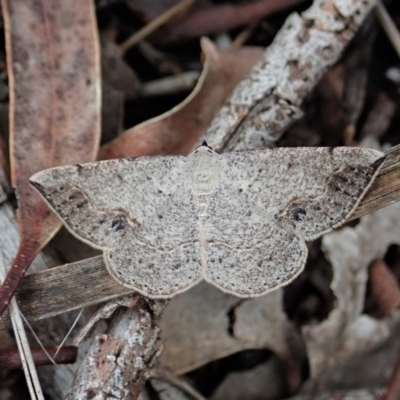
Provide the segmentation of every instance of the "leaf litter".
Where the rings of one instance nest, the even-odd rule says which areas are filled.
[[[395,225],[398,212],[394,207],[363,218],[358,224],[327,235],[323,239],[324,256],[332,266],[333,279],[331,285],[336,301],[328,303],[322,292],[329,290],[329,280],[318,281],[310,265],[306,266],[306,272],[299,282],[260,298],[239,300],[208,285],[203,284],[173,299],[162,316],[161,324],[164,347],[160,360],[177,374],[185,373],[190,382],[209,398],[281,398],[302,390],[297,398],[331,398],[335,393],[343,398],[378,398],[387,383],[396,361],[398,322],[399,318],[395,302],[379,317],[367,314],[365,306],[372,296],[378,297],[368,285],[377,288],[383,279],[391,279],[394,292],[398,286],[398,277],[388,263],[374,279],[370,265],[383,259],[389,246],[396,246],[398,232]],[[334,82],[322,81],[317,89],[309,94],[302,108],[304,117],[286,131],[277,145],[337,145],[345,143],[359,144],[363,135],[378,138],[383,142],[398,143],[398,115],[391,99],[385,100],[387,87],[377,84],[373,89],[365,90],[365,81],[355,79],[350,94],[344,80],[352,79],[354,68],[345,68],[344,61],[338,61],[340,73],[333,76]],[[184,123],[185,105],[133,128],[127,120],[140,99],[124,104],[124,118],[121,111],[124,94],[116,98],[118,114],[109,131],[113,137],[123,126],[128,132],[137,130],[128,141],[122,134],[119,145],[110,144],[115,150],[99,157],[103,159],[123,156],[153,154],[188,154],[235,84],[223,92],[198,128],[193,117]],[[371,69],[371,62],[377,68],[372,58],[382,61],[378,68],[381,72],[394,65],[382,35],[368,41],[361,35],[358,39],[370,50],[361,56],[357,50],[360,42],[354,42],[348,51],[361,61],[360,68]],[[273,18],[258,26],[250,37],[250,43],[266,45],[279,27],[279,21]],[[216,74],[194,110],[194,115],[206,109],[220,89],[221,75]],[[140,57],[140,48],[129,50],[124,61],[140,76],[144,74],[136,57]],[[101,18],[102,7],[115,13],[114,23],[120,31],[133,30],[134,24],[128,27],[120,16],[120,12],[103,5],[97,11]],[[234,71],[229,65],[252,65],[252,61],[239,53],[226,62],[227,76]],[[325,116],[341,116],[337,122],[334,117],[321,121],[317,107],[323,103]],[[288,308],[306,311],[306,316],[298,313],[295,321],[291,321]],[[207,61],[212,59],[206,54],[212,52],[222,59],[225,55],[217,49],[204,49]],[[334,92],[335,100],[329,103],[329,87],[339,84],[339,90]],[[181,63],[185,64],[177,49],[172,46],[159,49],[166,52],[174,51]],[[364,29],[371,33],[376,32],[376,25],[370,22]],[[342,96],[348,96],[345,116],[341,106]],[[368,84],[380,82],[374,75],[368,75]],[[396,100],[399,94],[392,86],[389,95]],[[338,9],[344,16],[351,12],[339,4]],[[254,357],[257,361],[246,368],[245,360]],[[283,296],[296,288],[297,297]],[[219,382],[213,383],[209,376],[222,376]],[[389,11],[395,17],[400,10],[393,6]],[[276,386],[261,384],[273,380],[281,384]],[[261,357],[255,356],[266,349],[271,352]],[[320,242],[312,242],[310,248],[318,247]],[[104,22],[100,19],[100,30],[104,30]],[[316,309],[323,309],[323,318]],[[172,109],[166,101],[165,110]],[[350,368],[361,372],[355,375]],[[378,389],[365,389],[371,385]],[[330,126],[329,133],[323,126]],[[101,154],[106,153],[107,144]],[[154,40],[151,45],[158,47]]]
[[[14,261],[0,290],[0,315],[3,313],[20,280],[37,254],[51,239],[61,225],[42,200],[31,190],[27,179],[33,173],[48,167],[85,161],[94,159],[98,149],[100,129],[100,97],[99,54],[93,14],[89,7],[84,20],[78,22],[78,16],[81,11],[74,2],[54,2],[46,7],[35,10],[32,3],[19,1],[13,2],[4,1],[2,4],[5,21],[8,55],[7,59],[10,84],[10,146],[11,182],[15,190],[18,203],[17,215],[21,236],[21,243]],[[24,18],[25,24],[19,24],[19,18]]]

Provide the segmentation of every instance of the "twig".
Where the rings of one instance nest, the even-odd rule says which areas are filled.
[[[24,278],[17,292],[17,297],[21,310],[29,321],[43,319],[86,306],[114,299],[133,293],[133,291],[118,284],[107,272],[102,255],[92,258],[61,266],[33,274]],[[367,194],[351,218],[355,219],[389,205],[400,200],[400,144],[389,151],[378,176]],[[9,315],[6,314],[0,324],[0,330],[10,327]],[[83,291],[81,287],[88,287],[91,291]]]
[[[312,6],[300,15],[296,13],[290,15],[272,43],[267,49],[259,63],[255,66],[247,77],[239,84],[213,121],[199,143],[205,140],[217,152],[273,146],[287,128],[303,115],[301,105],[306,95],[311,91],[327,69],[337,62],[343,51],[369,13],[374,4],[373,0],[361,1],[315,0]]]
[[[128,295],[106,303],[99,308],[91,317],[83,328],[74,339],[74,343],[77,347],[85,337],[97,322],[98,322],[102,319],[106,319],[110,318],[115,311],[120,307],[124,307],[131,308],[136,305],[139,298],[135,293],[134,295]]]
[[[159,73],[159,75],[163,76],[171,74],[173,75],[182,73],[183,70],[179,63],[171,56],[157,49],[151,44],[147,40],[142,40],[137,45],[139,50],[143,56]]]
[[[260,21],[256,21],[244,29],[237,35],[233,41],[230,46],[230,50],[232,51],[239,50],[239,48],[243,46],[245,42],[246,42],[258,25]]]
[[[183,0],[182,2],[172,7],[138,31],[125,40],[120,46],[121,53],[124,54],[132,47],[167,22],[176,15],[186,10],[194,4],[195,0]]]
[[[11,350],[5,350],[0,352],[0,370],[14,370],[21,369],[22,365],[21,358],[17,349],[13,349]],[[65,346],[58,352],[57,356],[52,356],[56,364],[60,364],[75,363],[78,351],[77,347],[71,346]],[[46,353],[45,353],[41,347],[31,347],[32,356],[35,364],[37,366],[49,365],[52,364]],[[48,354],[53,355],[59,350],[59,346],[53,346],[45,348],[45,349]]]
[[[195,85],[200,75],[200,73],[196,71],[189,71],[180,74],[171,76],[153,81],[143,84],[143,85],[137,94],[137,97],[151,97],[182,92],[183,91],[192,89]]]
[[[377,0],[375,8],[375,12],[381,24],[393,46],[399,57],[400,57],[400,34],[395,24],[384,6],[380,0]]]
[[[156,39],[156,44],[167,45],[174,44],[202,36],[214,34],[226,31],[253,23],[272,14],[297,5],[304,2],[304,0],[257,0],[249,3],[245,2],[237,4],[220,4],[196,10],[185,18],[163,31]]]
[[[37,373],[30,347],[23,324],[15,297],[13,297],[10,302],[9,308],[11,316],[11,320],[22,364],[29,392],[33,400],[44,400],[43,394]],[[5,267],[3,261],[3,257],[0,250],[0,282],[4,281],[6,274]]]
[[[66,397],[66,400],[71,400],[93,398],[113,398],[134,400],[138,397],[147,378],[150,370],[158,354],[159,331],[158,320],[167,303],[163,301],[147,301],[141,298],[132,308],[125,309],[121,308],[116,312],[106,334],[96,335],[86,356],[79,368],[73,387]]]
[[[20,239],[18,229],[14,208],[10,201],[5,201],[0,204],[0,236],[3,249],[4,260],[6,265],[11,265],[13,259],[17,250]],[[76,369],[75,364],[68,364],[66,365],[59,365],[56,372],[55,368],[47,367],[45,372],[43,369],[38,371],[39,376],[45,374],[46,378],[46,384],[43,388],[47,395],[51,392],[54,398],[60,398],[72,381],[73,373]],[[73,322],[73,316],[67,315],[63,315],[62,317],[46,321],[35,327],[35,331],[39,334],[40,339],[47,346],[61,341],[69,327]],[[38,256],[31,267],[31,272],[37,272],[40,270],[45,273],[47,268],[61,264],[62,260],[56,257],[54,253],[50,253],[46,251]],[[3,188],[7,188],[7,182],[4,181],[5,177],[0,171],[0,198],[7,198],[6,192],[3,193]],[[7,310],[7,320],[8,327],[11,327],[9,312]],[[62,375],[64,379],[59,379],[58,374]],[[32,321],[29,315],[27,318]],[[47,358],[46,362],[50,362]]]

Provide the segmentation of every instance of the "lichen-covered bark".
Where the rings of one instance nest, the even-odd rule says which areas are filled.
[[[86,356],[79,368],[74,384],[67,396],[66,400],[94,399],[98,400],[113,399],[123,399],[130,400],[137,399],[149,373],[151,367],[159,350],[158,346],[159,334],[158,319],[167,302],[162,301],[147,301],[141,299],[131,308],[119,308],[112,320],[107,333],[96,335]]]
[[[374,0],[315,0],[312,6],[300,15],[296,13],[291,14],[262,58],[245,79],[241,81],[201,139],[206,141],[217,152],[264,147],[269,147],[278,140],[289,125],[302,116],[301,105],[305,97],[313,88],[328,68],[337,62],[343,51],[369,13],[374,4]]]

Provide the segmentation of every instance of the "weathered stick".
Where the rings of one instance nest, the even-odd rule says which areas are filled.
[[[66,397],[66,400],[71,400],[97,398],[108,399],[115,398],[128,400],[137,398],[140,393],[159,350],[158,346],[159,328],[156,322],[164,309],[167,302],[163,301],[149,301],[141,299],[131,308],[119,308],[114,315],[107,333],[96,335],[87,355],[78,370],[75,381],[71,390]]]
[[[357,208],[351,219],[352,220],[380,209],[400,200],[400,145],[397,145],[388,151],[386,158],[382,166],[379,174],[372,186],[362,201]]]
[[[102,256],[98,256],[29,275],[24,278],[17,292],[18,303],[22,312],[28,320],[37,320],[57,315],[71,310],[117,298],[133,292],[133,291],[118,284],[111,277],[106,270]],[[351,218],[355,219],[389,205],[400,200],[400,144],[389,151],[378,176],[367,194]],[[4,329],[10,326],[8,313],[0,323],[0,329]]]
[[[290,15],[259,62],[244,80],[239,84],[213,121],[200,141],[206,140],[211,147],[218,152],[272,146],[289,126],[303,115],[301,105],[305,97],[314,87],[328,68],[337,62],[346,46],[354,36],[374,5],[374,0],[344,0],[315,0],[312,6],[300,15],[296,13]]]

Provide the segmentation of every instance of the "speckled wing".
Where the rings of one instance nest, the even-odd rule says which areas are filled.
[[[105,263],[110,274],[123,285],[130,287],[151,298],[163,298],[170,297],[188,289],[202,280],[200,248],[198,230],[198,216],[192,188],[182,181],[169,201],[162,206],[140,227],[134,231],[130,231],[118,247],[106,250],[104,254]]]
[[[151,297],[168,297],[186,289],[201,280],[199,261],[197,219],[192,190],[185,182],[185,157],[175,156],[155,156],[130,159],[123,159],[56,168],[38,173],[30,179],[32,184],[43,196],[61,218],[68,229],[76,236],[94,247],[104,250],[104,257],[108,270],[114,278],[122,284]]]
[[[303,270],[307,255],[305,241],[314,239],[342,224],[349,218],[373,181],[384,158],[383,153],[368,149],[342,147],[344,148],[281,148],[270,150],[263,149],[243,152],[233,152],[220,155],[220,179],[210,199],[205,228],[208,246],[205,279],[225,291],[241,297],[248,297],[262,295],[290,282]]]

